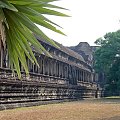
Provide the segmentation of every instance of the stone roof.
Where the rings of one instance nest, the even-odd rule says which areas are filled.
[[[68,54],[69,55],[74,57],[84,62],[85,62],[84,58],[79,54],[70,49],[66,47],[61,44],[57,43],[57,44],[60,48],[60,50],[61,50]]]
[[[37,38],[39,41],[49,45],[57,49],[58,49],[63,52],[69,55],[70,56],[75,58],[83,62],[85,62],[84,58],[79,54],[70,49],[66,47],[61,44],[60,44],[57,42],[53,40],[58,46],[58,47],[53,46],[52,44],[45,41],[46,40],[40,39],[38,36]]]

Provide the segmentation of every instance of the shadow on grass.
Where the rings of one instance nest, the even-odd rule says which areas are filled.
[[[80,102],[92,102],[90,103],[95,102],[99,103],[112,104],[120,104],[120,98],[99,98],[95,99],[91,99],[85,100],[87,99],[83,100],[80,100]],[[119,118],[119,120],[120,120],[120,119]]]
[[[108,118],[98,119],[101,120],[120,120],[120,116],[116,116],[114,117]]]

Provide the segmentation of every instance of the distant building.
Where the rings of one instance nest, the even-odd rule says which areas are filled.
[[[93,55],[95,51],[99,46],[91,46],[86,42],[80,42],[77,46],[73,46],[69,47],[70,49],[76,52],[81,55],[88,64],[93,68],[93,67],[94,59]],[[105,81],[104,80],[104,76],[103,72],[99,73],[100,74],[95,73],[94,69],[93,69],[94,75],[94,81],[96,81],[102,88],[104,85]]]

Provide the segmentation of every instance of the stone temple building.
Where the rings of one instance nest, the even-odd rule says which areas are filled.
[[[68,100],[79,99],[92,98],[99,97],[103,94],[101,90],[98,86],[94,77],[94,71],[92,67],[92,61],[91,50],[89,54],[84,54],[81,47],[81,54],[79,54],[76,50],[80,50],[77,48],[75,51],[72,47],[71,49],[64,46],[58,43],[56,43],[59,47],[60,48],[55,47],[49,43],[48,43],[44,40],[42,40],[38,38],[39,42],[43,45],[50,54],[52,56],[45,56],[45,54],[44,53],[40,54],[36,51],[33,48],[33,51],[38,62],[40,66],[40,68],[36,65],[31,63],[30,60],[27,60],[28,68],[29,66],[30,75],[29,77],[25,75],[25,74],[23,69],[21,65],[22,80],[19,80],[16,75],[16,77],[12,75],[12,72],[9,65],[9,61],[8,56],[6,51],[1,51],[0,56],[0,109],[16,108],[17,107],[28,106],[44,104],[51,102],[61,101]]]
[[[84,59],[86,63],[87,63],[93,68],[94,58],[94,55],[93,55],[95,51],[99,46],[91,46],[86,42],[80,42],[77,46],[73,46],[69,47],[70,49],[76,52],[81,55]],[[94,77],[93,75],[94,79],[93,77],[94,80],[97,84],[98,85],[102,88],[103,88],[105,84],[104,75],[104,74],[101,70],[101,73],[97,74],[99,73],[95,73],[94,68],[93,70],[94,72]]]

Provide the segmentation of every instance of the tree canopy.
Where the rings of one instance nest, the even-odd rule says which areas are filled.
[[[94,55],[95,59],[94,66],[95,70],[99,73],[100,72],[104,72],[104,73],[106,77],[107,84],[106,85],[106,89],[107,89],[114,92],[120,90],[120,30],[117,30],[119,31],[107,33],[103,38],[100,38],[95,41],[96,44],[99,45],[100,45],[97,50],[96,50]]]
[[[36,63],[38,66],[38,64],[34,55],[32,51],[31,46],[33,46],[39,53],[43,53],[44,51],[44,54],[49,55],[49,54],[44,48],[37,40],[34,35],[34,34],[45,40],[55,46],[57,45],[39,29],[36,25],[37,24],[38,24],[53,31],[61,34],[63,35],[65,34],[56,28],[57,27],[61,27],[44,16],[45,15],[50,15],[61,16],[66,17],[67,15],[62,13],[55,10],[54,9],[67,9],[50,4],[53,2],[58,0],[0,0],[0,36],[1,34],[0,41],[0,50],[3,49],[5,49],[7,47],[10,63],[12,70],[16,69],[19,79],[21,76],[20,67],[19,63],[21,63],[24,68],[26,73],[28,74],[29,73],[28,68],[26,62],[26,57],[30,59],[32,63]]]

